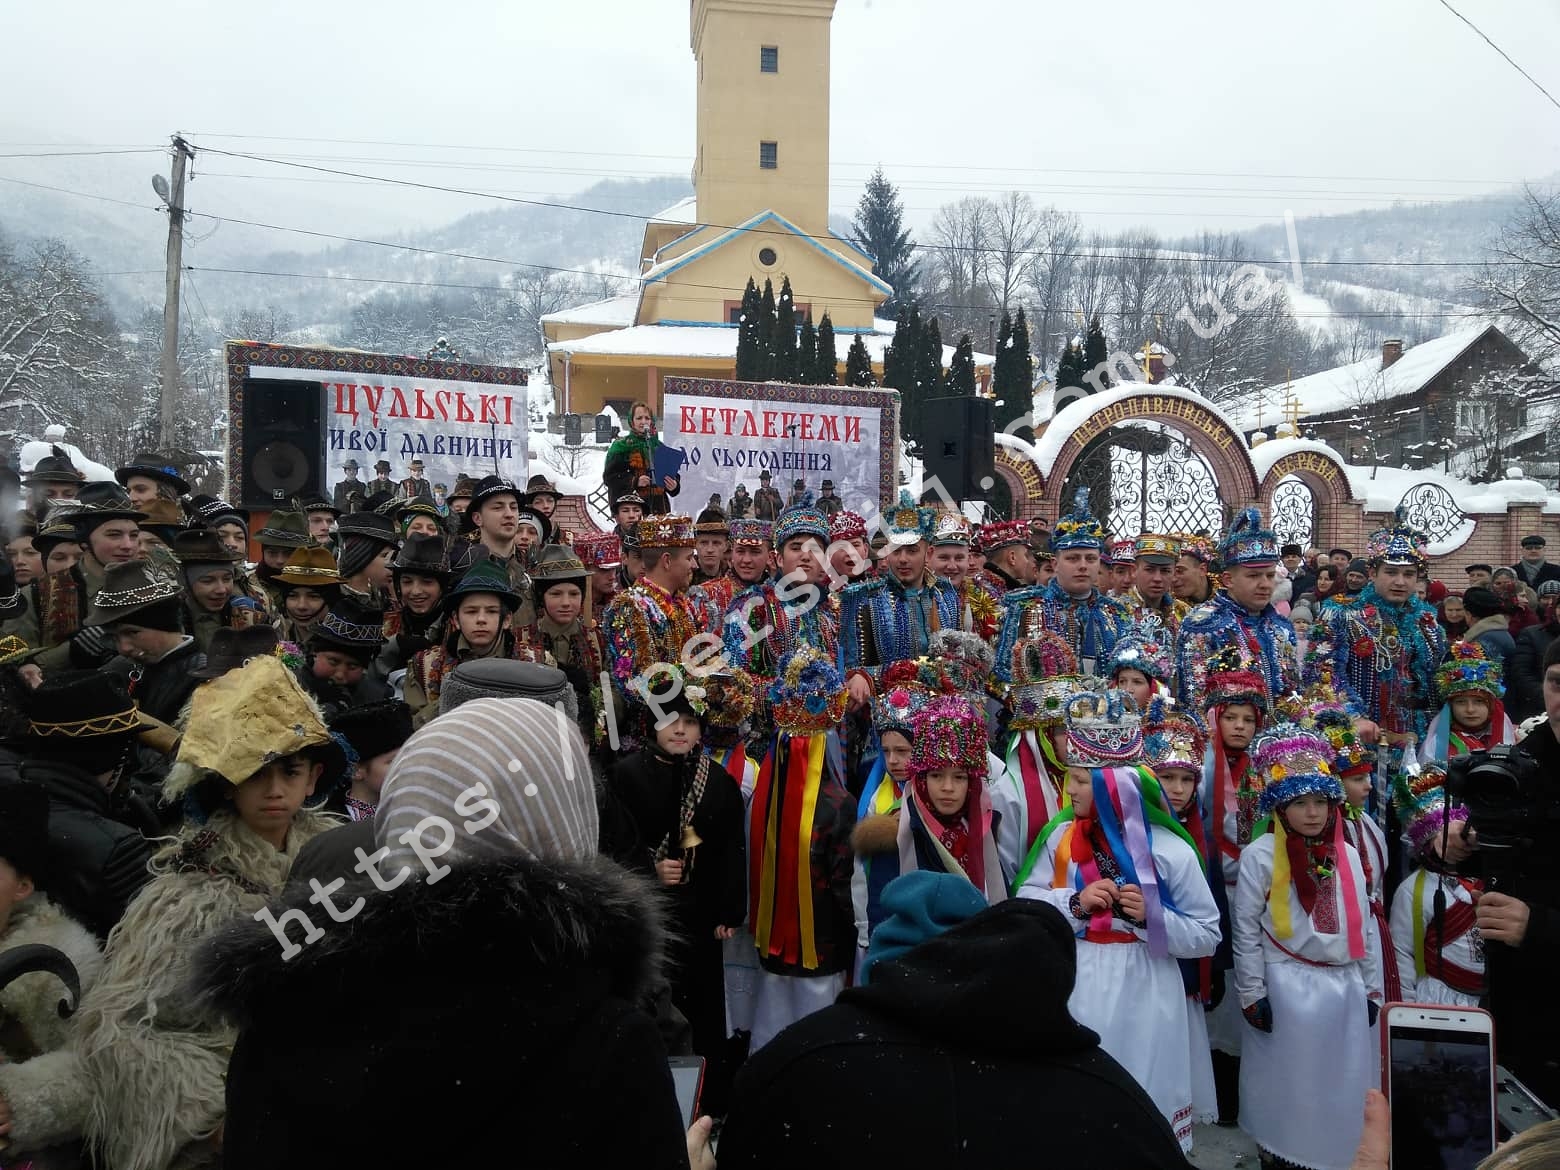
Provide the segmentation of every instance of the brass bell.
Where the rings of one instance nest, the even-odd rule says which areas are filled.
[[[680,847],[685,853],[702,844],[702,840],[690,825],[683,828],[680,841]]]

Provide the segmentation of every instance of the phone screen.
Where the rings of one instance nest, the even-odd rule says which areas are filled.
[[[1441,1170],[1470,1170],[1493,1152],[1493,1069],[1492,1038],[1488,1033],[1392,1026],[1389,1038],[1393,1167],[1400,1168],[1437,1168]]]
[[[691,1126],[697,1115],[705,1063],[702,1058],[671,1057],[669,1061],[685,1130]]]

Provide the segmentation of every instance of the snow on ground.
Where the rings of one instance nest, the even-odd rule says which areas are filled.
[[[112,481],[114,477],[113,470],[84,456],[79,447],[66,442],[30,441],[22,445],[19,455],[19,468],[23,475],[31,471],[40,459],[50,456],[52,446],[57,445],[66,451],[77,471],[83,473],[88,481]]]

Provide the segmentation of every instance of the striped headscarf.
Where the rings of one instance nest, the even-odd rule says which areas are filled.
[[[531,699],[489,698],[466,702],[456,711],[431,721],[404,744],[389,771],[375,818],[375,844],[390,849],[380,871],[392,874],[402,864],[420,873],[422,865],[412,847],[400,839],[409,831],[420,832],[425,849],[432,855],[448,835],[434,817],[453,828],[453,844],[434,863],[450,866],[517,853],[543,859],[586,859],[597,854],[599,821],[592,775],[586,749],[573,720],[557,708]]]

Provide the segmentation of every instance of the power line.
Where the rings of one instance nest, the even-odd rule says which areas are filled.
[[[1470,20],[1454,7],[1446,0],[1438,0],[1444,7],[1465,24],[1542,94],[1553,105],[1560,110],[1560,102],[1541,84]]]
[[[33,188],[140,209],[161,213],[162,209],[158,207],[87,192],[83,192],[0,175],[0,181]]]
[[[0,159],[35,158],[65,158],[156,153],[160,154],[167,153],[167,147],[141,147],[136,148],[102,149],[18,153],[8,153],[0,154]]]

